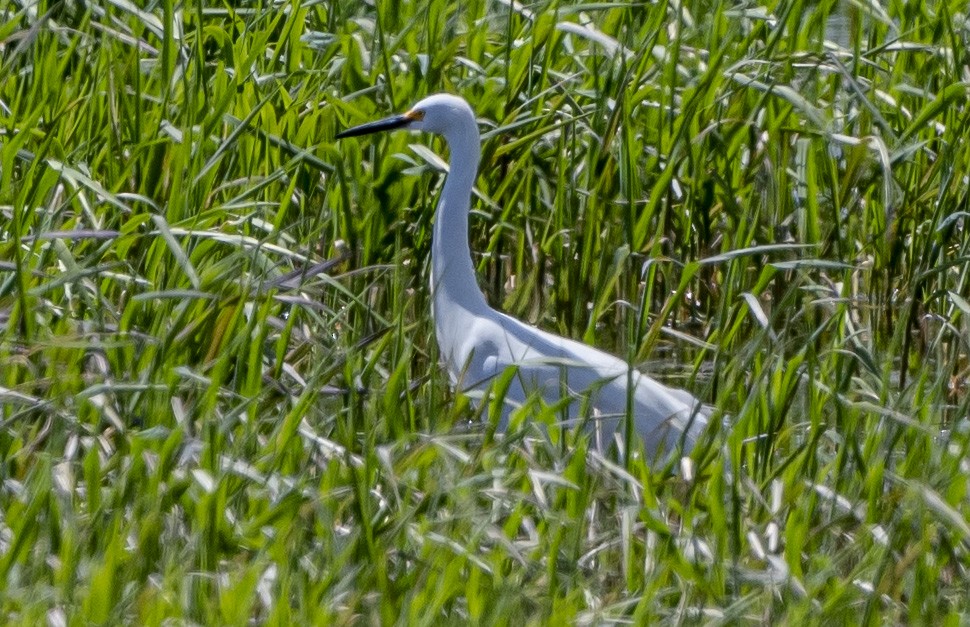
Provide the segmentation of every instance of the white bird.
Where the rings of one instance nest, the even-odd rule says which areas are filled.
[[[468,241],[468,220],[471,192],[477,176],[481,149],[480,135],[473,110],[464,99],[450,94],[436,94],[423,99],[405,113],[345,130],[335,136],[342,138],[395,129],[426,131],[444,136],[450,151],[450,167],[435,214],[431,258],[432,313],[439,348],[454,386],[462,392],[486,392],[492,380],[512,366],[517,369],[504,398],[505,410],[499,426],[504,430],[513,409],[538,392],[549,405],[568,396],[568,424],[585,419],[599,449],[607,448],[615,433],[623,436],[628,423],[643,441],[647,455],[660,457],[678,449],[687,453],[707,423],[710,410],[685,391],[664,386],[631,367],[626,361],[581,343],[540,330],[489,307],[477,283]],[[580,413],[585,405],[586,415]]]

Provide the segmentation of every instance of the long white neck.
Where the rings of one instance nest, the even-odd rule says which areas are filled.
[[[467,336],[469,320],[489,310],[478,285],[468,243],[468,220],[471,192],[477,175],[481,144],[477,124],[471,115],[453,126],[445,136],[450,151],[450,170],[443,188],[436,213],[433,233],[431,285],[433,314],[440,348],[445,358],[457,369],[468,355],[460,354],[459,347]]]

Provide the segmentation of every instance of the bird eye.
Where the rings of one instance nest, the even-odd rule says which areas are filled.
[[[412,121],[422,121],[425,116],[425,112],[422,110],[413,109],[404,114],[404,117]]]

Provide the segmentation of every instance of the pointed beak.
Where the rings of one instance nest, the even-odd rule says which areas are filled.
[[[347,129],[336,134],[335,139],[359,136],[384,131],[396,129],[404,127],[415,120],[414,116],[409,112],[404,114],[392,116],[381,120],[364,124]]]

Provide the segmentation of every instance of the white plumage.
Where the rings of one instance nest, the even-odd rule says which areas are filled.
[[[338,133],[339,138],[398,128],[426,131],[444,136],[450,150],[450,168],[436,212],[432,246],[432,309],[438,344],[453,384],[462,391],[483,390],[510,366],[517,370],[505,397],[506,406],[501,427],[505,428],[511,411],[538,391],[548,403],[555,403],[568,394],[575,398],[568,408],[569,419],[580,419],[581,397],[587,396],[593,412],[588,424],[600,448],[608,446],[615,431],[624,427],[628,406],[632,409],[632,427],[643,441],[648,455],[663,455],[678,448],[687,453],[707,423],[709,410],[689,393],[662,385],[636,370],[621,359],[584,344],[543,331],[489,308],[478,286],[468,244],[468,218],[472,188],[477,175],[481,149],[479,132],[473,111],[465,100],[446,93],[424,98],[406,113]]]

